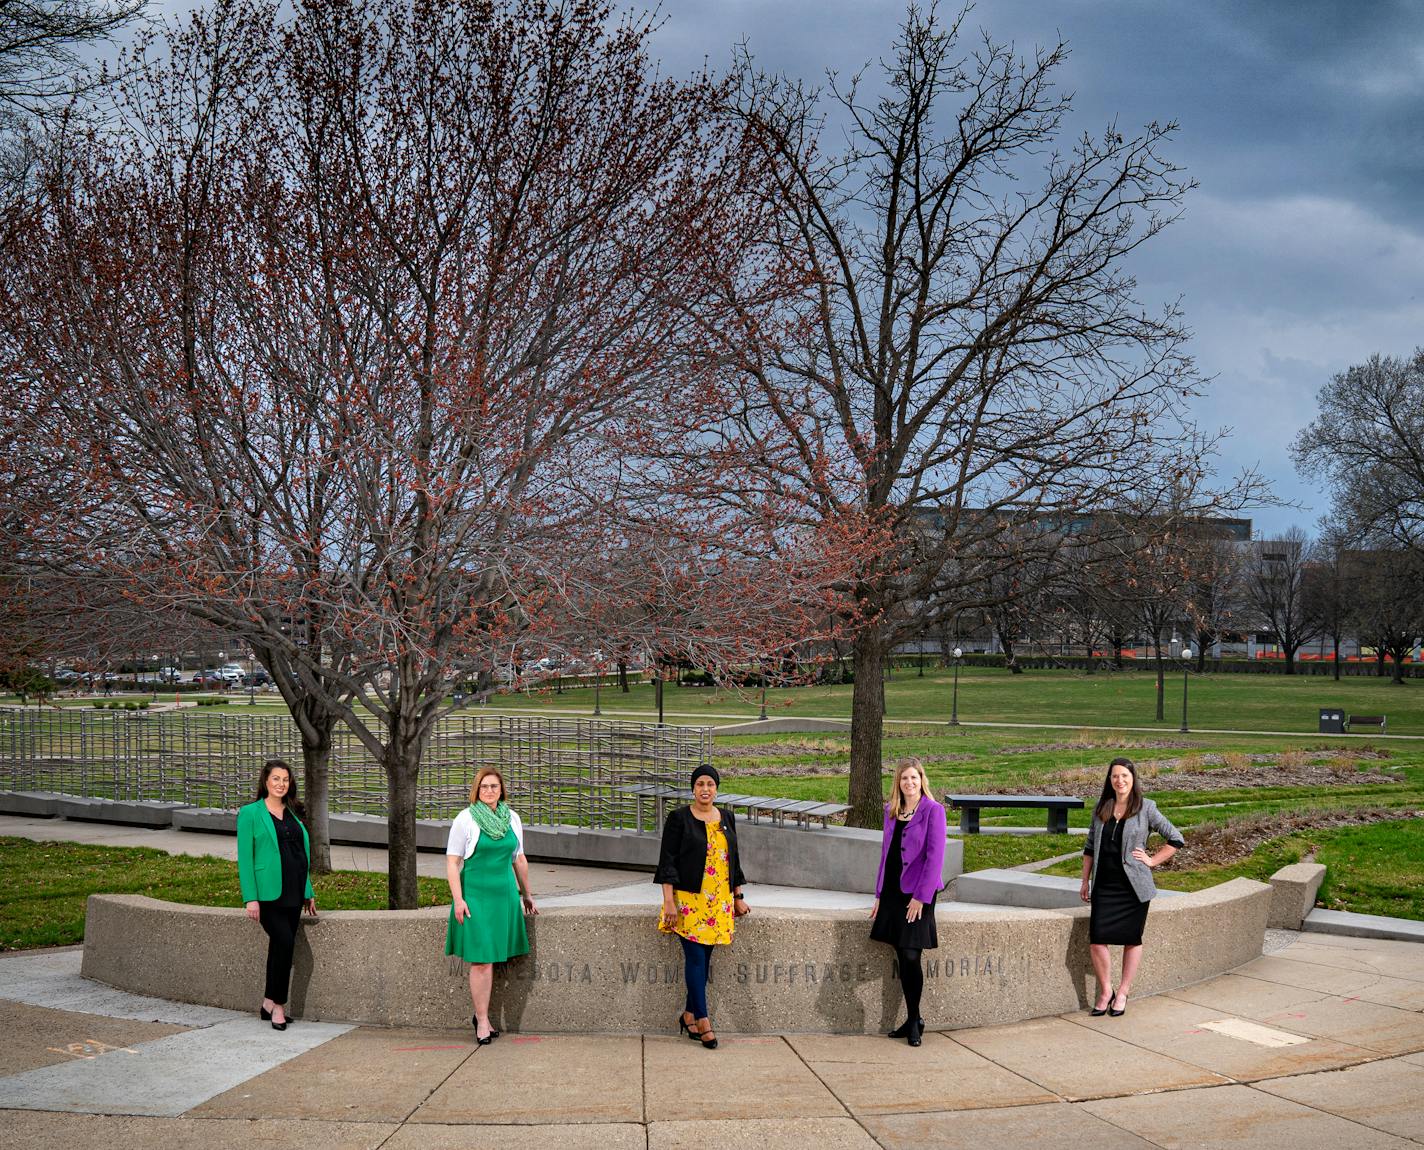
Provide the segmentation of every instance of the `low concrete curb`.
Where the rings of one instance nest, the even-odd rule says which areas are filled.
[[[1270,877],[1269,882],[1272,889],[1272,904],[1268,927],[1275,929],[1300,930],[1303,922],[1315,905],[1316,896],[1326,874],[1326,869],[1322,864],[1298,863],[1282,867]]]
[[[1071,909],[1083,906],[1080,879],[1037,874],[1032,872],[994,868],[959,875],[956,887],[956,898],[962,902],[981,904],[1046,909]],[[1158,897],[1179,896],[1181,892],[1158,888]]]
[[[62,817],[76,820],[112,823],[149,828],[166,828],[172,825],[174,812],[187,808],[190,804],[148,800],[126,801],[60,795],[58,799],[58,814]]]
[[[811,1032],[876,1033],[893,1026],[903,1005],[890,948],[870,941],[864,912],[758,908],[714,959],[711,998],[720,1029],[745,1033]],[[530,921],[531,953],[498,968],[494,1011],[500,1028],[548,1033],[665,1030],[683,1002],[681,952],[674,937],[658,933],[649,908],[621,906],[553,907]],[[924,1017],[933,1028],[983,1026],[1084,1009],[1094,986],[1087,953],[1087,907],[1068,911],[965,907],[949,902],[937,910],[941,947],[925,954]],[[454,1027],[468,1024],[468,991],[463,965],[443,955],[448,907],[405,912],[331,912],[305,927],[296,954],[292,1006],[297,1017],[393,1025]],[[82,974],[133,993],[247,1010],[261,997],[266,936],[240,909],[183,906],[136,896],[94,895],[89,900]],[[1150,994],[1200,981],[1259,958],[1271,896],[1267,885],[1241,879],[1165,901],[1149,914],[1144,957],[1134,992]]]
[[[2,791],[0,795],[0,813],[32,817],[53,818],[59,816],[59,796],[52,792],[18,791]]]
[[[1424,943],[1424,922],[1381,916],[1376,916],[1316,908],[1307,913],[1300,929],[1305,932],[1366,938],[1387,939]]]

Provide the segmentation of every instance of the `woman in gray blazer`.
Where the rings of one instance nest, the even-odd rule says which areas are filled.
[[[1134,764],[1123,756],[1112,760],[1088,832],[1084,852],[1081,898],[1091,903],[1089,951],[1099,990],[1092,1016],[1125,1014],[1126,1004],[1141,958],[1143,933],[1150,901],[1157,892],[1151,870],[1172,858],[1185,841],[1177,830],[1158,810],[1154,802],[1143,795]],[[1124,946],[1120,985],[1114,990],[1111,983],[1109,945]],[[1165,842],[1154,855],[1146,850],[1149,832],[1156,831]]]

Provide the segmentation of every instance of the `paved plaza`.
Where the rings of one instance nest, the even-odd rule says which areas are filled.
[[[725,1038],[714,1053],[674,1035],[507,1035],[479,1049],[470,1031],[395,1030],[298,1021],[279,1034],[251,1015],[136,997],[82,979],[79,948],[0,956],[0,1148],[287,1147],[315,1150],[560,1148],[789,1147],[820,1150],[1024,1144],[1040,1150],[1124,1147],[1384,1148],[1424,1145],[1424,946],[1401,942],[1273,933],[1276,949],[1231,975],[1131,1003],[1125,1017],[1096,1019],[1077,1013],[1002,1026],[931,1033],[920,1050],[882,1037],[810,1035]]]
[[[1228,975],[1131,1003],[1123,1018],[1094,1018],[1080,1012],[1004,1025],[929,1033],[918,1050],[880,1036],[725,1036],[714,1053],[669,1032],[639,1035],[504,1035],[489,1047],[477,1048],[471,1030],[413,1030],[297,1021],[281,1034],[251,1015],[130,995],[80,977],[81,948],[0,955],[0,1149],[291,1147],[306,1150],[460,1150],[718,1147],[804,1150],[1031,1145],[1033,1150],[1133,1147],[1240,1147],[1333,1150],[1424,1145],[1424,944],[1271,930],[1265,955]],[[234,848],[231,837],[0,816],[0,834],[155,847],[177,853],[226,855]],[[551,903],[617,903],[653,889],[628,871],[534,863],[538,888]],[[337,866],[384,871],[384,850],[333,848]],[[828,905],[847,905],[863,896],[801,891]],[[441,855],[421,855],[421,871],[444,871]],[[761,906],[778,893],[763,887]]]

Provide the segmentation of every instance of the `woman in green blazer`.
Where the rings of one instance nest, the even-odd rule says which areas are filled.
[[[238,864],[240,889],[248,917],[260,923],[269,938],[264,999],[258,1014],[278,1031],[287,1029],[286,1009],[295,941],[303,910],[315,918],[317,905],[309,878],[309,837],[299,818],[300,808],[291,767],[280,759],[265,763],[259,781],[256,801],[239,809],[237,820]]]

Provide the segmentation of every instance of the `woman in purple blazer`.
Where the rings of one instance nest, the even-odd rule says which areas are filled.
[[[898,766],[885,812],[881,859],[872,914],[871,939],[895,947],[908,1020],[889,1033],[891,1038],[906,1038],[910,1046],[920,1046],[924,1022],[919,1013],[923,981],[921,951],[936,948],[935,898],[941,886],[946,837],[946,815],[944,807],[932,798],[921,761],[912,758]]]

